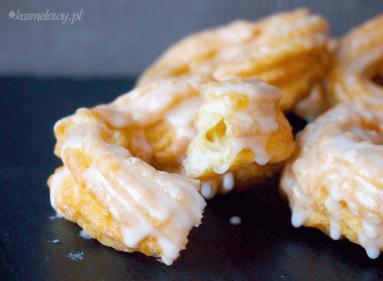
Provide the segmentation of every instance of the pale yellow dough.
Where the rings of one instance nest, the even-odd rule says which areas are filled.
[[[294,142],[291,127],[279,107],[278,102],[280,98],[280,93],[278,89],[257,79],[242,79],[238,78],[220,82],[212,82],[202,86],[202,95],[204,102],[196,117],[196,128],[198,133],[189,146],[184,164],[186,175],[192,177],[210,181],[219,176],[228,173],[232,173],[236,184],[252,184],[265,178],[275,173],[284,161],[290,157],[294,149]]]

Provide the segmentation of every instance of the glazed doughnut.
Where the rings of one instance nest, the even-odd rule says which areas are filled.
[[[210,75],[197,75],[184,78],[172,78],[154,82],[134,89],[130,92],[116,99],[113,103],[96,107],[93,111],[110,126],[115,129],[122,130],[130,143],[129,149],[132,153],[149,162],[159,169],[166,170],[165,166],[170,167],[179,166],[186,152],[186,150],[191,140],[196,134],[193,123],[194,116],[199,108],[202,104],[202,100],[200,96],[200,86],[205,83],[212,80]]]
[[[368,21],[355,29],[345,36],[340,42],[337,50],[333,67],[328,78],[327,85],[329,98],[332,104],[348,101],[355,101],[364,97],[378,97],[383,98],[382,78],[383,58],[383,14]],[[380,79],[380,85],[376,81]]]
[[[334,239],[344,237],[364,247],[369,257],[376,258],[383,247],[383,174],[382,168],[383,158],[383,100],[370,98],[357,103],[343,103],[328,111],[306,127],[297,139],[297,149],[293,157],[288,162],[284,169],[281,180],[281,189],[287,195],[292,212],[292,224],[296,227],[303,225],[320,229]]]
[[[328,34],[328,25],[322,17],[316,15],[312,15],[306,10],[301,9],[291,12],[277,14],[257,22],[237,21],[222,27],[192,34],[169,48],[140,78],[139,84],[145,84],[151,81],[167,77],[182,76],[203,72],[211,73],[215,79],[222,80],[237,77],[243,77],[256,76],[275,86],[281,88],[283,94],[280,103],[283,110],[291,110],[295,103],[304,97],[313,85],[321,79],[327,67],[328,61],[328,55],[326,45]]]
[[[226,60],[218,64],[212,75],[217,79],[225,79],[239,76],[243,77],[256,76],[273,85],[281,89],[282,93],[280,104],[283,111],[290,111],[296,103],[307,95],[312,86],[322,79],[328,66],[329,55],[326,46],[328,38],[328,27],[326,21],[322,18],[315,15],[311,15],[305,10],[298,10],[298,11],[276,15],[259,22],[261,31],[257,38],[247,44],[239,51],[237,56]]]
[[[200,223],[205,202],[198,192],[199,182],[178,174],[164,172],[169,171],[180,170],[179,161],[186,152],[187,146],[195,132],[192,122],[194,114],[197,110],[196,99],[202,104],[199,94],[199,86],[206,80],[205,75],[183,79],[169,79],[134,89],[129,93],[120,97],[110,104],[98,106],[92,109],[79,109],[76,113],[57,122],[54,129],[57,140],[55,154],[63,160],[64,167],[57,170],[49,181],[53,207],[68,219],[77,222],[92,236],[104,244],[123,251],[138,251],[160,258],[165,264],[171,264],[186,245],[188,231]],[[151,130],[158,133],[156,140],[150,137]],[[154,162],[164,173],[151,166]],[[165,137],[168,142],[164,145],[159,145]],[[166,128],[163,132],[159,132],[158,128]],[[108,229],[113,226],[113,231]]]
[[[312,88],[307,96],[296,104],[293,111],[296,115],[308,122],[312,122],[313,121],[330,107],[324,87],[323,83],[319,83]]]
[[[308,122],[312,122],[316,118],[331,107],[325,85],[326,83],[326,74],[318,83],[311,88],[308,95],[304,98],[297,102],[293,110],[296,115]],[[338,45],[338,41],[336,39],[332,39],[328,41],[326,46],[329,57],[328,59],[330,67],[333,63],[336,49]]]
[[[278,102],[280,98],[280,93],[278,89],[254,78],[237,78],[219,82],[211,82],[202,86],[201,91],[204,103],[197,115],[195,122],[198,133],[189,146],[184,164],[186,175],[195,178],[208,181],[225,174],[222,179],[223,192],[231,187],[235,181],[238,184],[252,182],[251,179],[258,180],[275,172],[277,167],[292,154],[294,147],[294,141],[290,126],[279,107]],[[215,183],[212,188],[218,188]]]
[[[184,249],[187,242],[187,236],[191,228],[200,224],[205,202],[198,192],[199,182],[180,175],[163,172],[157,170],[139,158],[132,156],[127,147],[126,136],[121,131],[110,128],[89,109],[79,109],[76,114],[56,124],[55,129],[58,140],[56,152],[63,161],[65,168],[59,168],[48,182],[51,189],[52,206],[67,218],[78,223],[92,236],[104,244],[126,252],[138,251],[160,258],[165,264],[170,265],[178,256],[180,250]],[[129,120],[136,116],[126,115]],[[122,116],[114,120],[122,121]]]

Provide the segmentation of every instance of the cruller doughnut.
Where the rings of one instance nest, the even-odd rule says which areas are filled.
[[[373,79],[379,77],[382,82],[383,56],[383,15],[379,15],[356,28],[339,41],[339,45],[336,51],[333,67],[327,80],[327,90],[330,101],[334,104],[344,101],[355,101],[364,97],[378,97],[383,98],[383,87]]]
[[[199,182],[180,175],[163,172],[157,170],[139,158],[133,156],[123,145],[125,141],[120,132],[109,128],[102,122],[88,109],[80,109],[72,118],[76,119],[69,127],[65,128],[65,136],[56,150],[63,162],[65,167],[56,171],[49,181],[51,192],[52,204],[64,217],[77,222],[92,236],[98,239],[102,243],[127,252],[138,251],[158,257],[166,264],[170,265],[178,256],[180,250],[184,249],[187,242],[187,236],[191,228],[200,224],[205,202],[198,192]],[[61,127],[59,122],[56,127]]]
[[[326,74],[325,77],[310,89],[309,94],[304,98],[299,101],[295,106],[293,110],[296,115],[304,119],[308,122],[312,122],[316,118],[328,109],[331,108],[326,89]],[[328,41],[327,45],[327,49],[329,56],[329,65],[333,64],[335,53],[338,43],[336,39],[333,38]]]
[[[201,91],[204,102],[196,117],[195,124],[198,133],[189,146],[184,164],[186,175],[206,181],[214,182],[214,178],[224,174],[221,191],[225,192],[234,182],[238,185],[252,183],[275,173],[284,161],[293,153],[294,143],[291,127],[279,107],[278,102],[280,98],[280,93],[278,89],[255,78],[237,78],[225,81],[208,83],[202,86]]]
[[[266,82],[281,88],[283,94],[280,103],[283,110],[291,110],[294,105],[307,94],[312,86],[322,79],[328,64],[328,53],[326,46],[328,35],[328,25],[322,17],[310,14],[307,10],[301,9],[290,12],[280,13],[260,20],[256,22],[244,21],[236,21],[225,26],[196,33],[185,38],[171,47],[148,69],[144,72],[139,81],[139,85],[168,77],[178,77],[203,72],[211,73],[215,79],[220,80],[238,77],[248,77],[253,76],[261,78]]]
[[[98,106],[92,110],[111,127],[121,131],[127,138],[131,152],[149,162],[158,168],[167,170],[167,167],[179,166],[186,152],[188,145],[196,133],[193,123],[194,116],[199,108],[202,104],[202,100],[200,96],[200,86],[212,79],[208,74],[200,74],[181,78],[171,78],[153,82],[147,85],[137,87],[128,93],[118,97],[113,103]]]
[[[198,88],[204,77],[177,80],[171,79],[135,89],[130,94],[122,96],[109,105],[101,105],[91,109],[81,108],[73,115],[56,122],[55,128],[56,143],[55,154],[62,159],[64,167],[58,169],[49,179],[52,206],[66,218],[76,222],[92,236],[104,244],[119,250],[130,252],[137,251],[160,258],[163,263],[170,265],[178,257],[179,251],[185,248],[188,234],[192,227],[200,224],[205,201],[199,193],[199,181],[191,179],[179,174],[166,172],[165,167],[160,171],[150,165],[158,160],[155,140],[147,140],[146,130],[150,130],[161,124],[169,124],[166,133],[182,131],[184,135],[172,137],[164,149],[175,150],[184,155],[185,143],[190,136],[184,132],[190,129],[192,120],[187,113],[183,123],[172,124],[168,119],[168,114],[175,111],[178,106],[187,100],[191,102],[191,111],[196,112],[192,100],[199,95]],[[178,163],[171,153],[167,162]],[[157,135],[159,140],[164,135]]]
[[[383,248],[383,107],[383,99],[373,98],[360,100],[357,104],[351,103],[343,103],[328,111],[306,127],[297,139],[297,149],[293,157],[288,162],[284,169],[281,180],[281,189],[287,195],[292,212],[292,224],[296,227],[303,225],[317,228],[328,234],[334,239],[344,237],[364,247],[369,257],[376,258]]]

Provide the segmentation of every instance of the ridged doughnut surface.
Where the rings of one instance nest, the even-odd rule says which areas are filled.
[[[212,82],[202,86],[203,105],[197,115],[195,122],[198,133],[189,146],[184,164],[186,173],[190,177],[208,180],[227,173],[231,173],[230,180],[239,184],[253,182],[276,172],[276,167],[289,157],[293,153],[294,143],[291,127],[277,104],[281,96],[278,89],[254,78],[243,79],[237,78],[220,82]]]
[[[328,94],[333,105],[340,102],[355,101],[364,97],[376,97],[383,98],[383,89],[382,84],[383,70],[383,14],[370,20],[356,28],[344,37],[339,43],[335,56],[332,69],[327,82]],[[380,84],[376,81],[380,80]]]
[[[383,101],[379,99],[366,99],[357,104],[349,103],[343,103],[328,111],[306,127],[303,132],[299,134],[297,141],[297,149],[293,157],[288,162],[284,169],[281,181],[281,189],[287,195],[292,212],[292,224],[296,227],[303,225],[317,228],[328,234],[334,239],[344,237],[364,247],[369,257],[376,258],[383,247],[383,115]]]
[[[297,10],[290,12],[277,14],[256,22],[244,21],[236,21],[225,26],[196,33],[189,36],[169,48],[140,78],[139,84],[145,84],[151,81],[171,77],[185,76],[196,73],[211,73],[215,79],[220,80],[238,77],[260,77],[266,82],[281,88],[283,94],[280,103],[283,110],[291,110],[294,105],[307,94],[312,86],[322,78],[327,68],[328,60],[328,53],[326,47],[328,36],[328,25],[322,17],[310,14],[307,10]]]
[[[178,257],[180,250],[185,248],[189,231],[200,224],[205,202],[199,191],[206,197],[214,195],[221,186],[221,192],[229,192],[238,183],[249,183],[253,179],[259,180],[276,172],[278,165],[292,153],[293,141],[290,126],[277,105],[280,95],[277,89],[258,80],[240,78],[219,82],[207,75],[197,75],[184,78],[169,78],[138,87],[109,104],[100,105],[90,109],[80,108],[76,113],[57,122],[54,131],[57,141],[55,153],[63,162],[63,166],[57,169],[49,179],[52,206],[66,218],[77,223],[101,243],[126,252],[138,251],[158,258],[169,266]],[[205,128],[213,123],[204,124],[206,120],[225,121],[228,129],[227,140],[237,143],[236,151],[224,151],[230,147],[224,142],[209,164],[216,166],[215,159],[223,159],[222,165],[228,165],[225,171],[218,166],[212,170],[221,169],[221,172],[207,175],[205,171],[186,175],[183,159],[200,162],[209,155],[202,155],[198,148],[188,148],[195,138],[197,144],[205,134]],[[205,189],[209,186],[213,194],[208,194]],[[216,136],[225,142],[225,136]]]
[[[163,172],[157,170],[139,158],[133,156],[125,146],[126,142],[125,136],[121,132],[111,129],[90,110],[86,109],[80,109],[71,117],[55,124],[56,134],[60,141],[60,145],[56,148],[56,152],[63,161],[64,167],[56,171],[49,181],[51,189],[52,206],[67,218],[78,223],[91,235],[107,245],[126,252],[137,251],[158,257],[165,263],[169,265],[178,257],[180,250],[184,249],[187,242],[187,236],[191,228],[200,224],[205,203],[203,199],[198,193],[199,182],[180,175]],[[109,232],[109,225],[113,226]]]
[[[79,224],[92,236],[104,244],[126,252],[137,251],[160,258],[161,261],[169,265],[178,257],[180,250],[185,248],[189,231],[200,223],[205,202],[199,192],[199,182],[178,174],[166,172],[165,165],[161,171],[153,167],[153,163],[159,165],[165,161],[171,168],[186,151],[187,146],[194,134],[194,128],[192,124],[193,116],[196,111],[194,100],[199,97],[199,87],[204,78],[200,77],[194,79],[178,80],[171,79],[136,89],[107,105],[101,105],[91,109],[81,108],[73,115],[58,121],[55,126],[55,135],[57,139],[55,154],[62,159],[64,166],[56,170],[49,180],[52,206],[66,218]],[[150,138],[150,132],[155,131],[158,126],[166,128],[155,138]],[[183,107],[181,120],[177,108]],[[166,137],[168,141],[164,145],[159,145]],[[185,109],[184,103],[190,103],[190,107]]]

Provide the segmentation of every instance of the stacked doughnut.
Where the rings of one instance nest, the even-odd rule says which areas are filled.
[[[292,224],[297,227],[304,225],[318,228],[327,233],[334,239],[339,239],[342,235],[354,242],[361,244],[366,250],[368,255],[373,258],[377,257],[383,245],[383,172],[382,168],[383,156],[383,106],[383,100],[368,99],[357,103],[343,103],[328,111],[306,127],[297,140],[297,150],[294,156],[287,164],[283,172],[281,183],[282,190],[288,195],[292,212]]]
[[[303,225],[320,229],[334,239],[344,237],[364,247],[369,257],[376,258],[383,249],[383,110],[383,90],[381,82],[383,62],[383,14],[363,24],[341,39],[334,49],[333,64],[328,76],[324,80],[319,92],[317,101],[327,100],[327,107],[335,106],[310,123],[297,137],[297,148],[293,156],[285,166],[281,181],[281,189],[287,195],[292,211],[292,224],[297,227]]]

